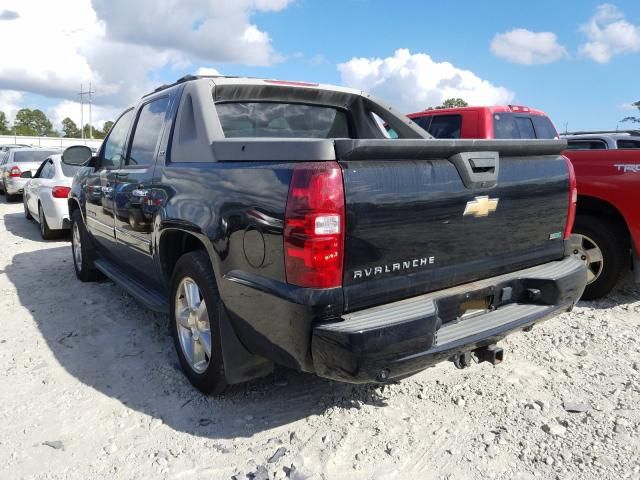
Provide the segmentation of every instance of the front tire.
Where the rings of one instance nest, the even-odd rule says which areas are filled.
[[[102,276],[98,270],[94,267],[93,262],[95,255],[93,247],[90,242],[81,213],[77,208],[71,215],[72,249],[72,253],[74,264],[75,272],[78,279],[84,282],[90,282],[100,279]]]
[[[214,272],[207,254],[202,250],[186,253],[178,261],[174,270],[171,285],[171,305],[170,312],[171,330],[182,370],[189,380],[197,389],[206,394],[221,394],[228,388],[224,371],[218,313],[219,299]]]
[[[59,237],[60,233],[59,231],[50,229],[48,225],[44,211],[41,205],[39,205],[38,210],[38,215],[39,219],[41,236],[45,240],[51,240]]]
[[[587,265],[588,271],[587,286],[581,298],[583,300],[594,300],[606,296],[614,287],[619,279],[625,264],[625,259],[628,255],[622,233],[613,224],[594,216],[582,215],[577,217],[571,238],[572,254]]]

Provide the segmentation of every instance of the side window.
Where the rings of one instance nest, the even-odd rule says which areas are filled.
[[[600,140],[577,140],[571,141],[571,139],[568,143],[568,150],[606,150],[607,148],[606,143]]]
[[[640,149],[640,140],[617,140],[617,145],[618,149]]]
[[[145,166],[152,165],[155,160],[156,150],[162,133],[162,129],[170,101],[169,97],[163,97],[144,105],[140,111],[133,136],[130,150],[125,163],[128,166]]]
[[[519,138],[524,139],[536,139],[536,136],[532,121],[529,117],[516,117],[516,122],[519,132]]]
[[[119,167],[124,156],[126,138],[133,118],[133,110],[129,110],[120,117],[112,128],[108,137],[105,141],[104,146],[103,155],[101,159],[101,168],[117,168]]]
[[[53,166],[50,160],[48,160],[43,166],[41,171],[40,172],[39,178],[45,179],[49,179],[53,178],[54,174]]]
[[[436,138],[445,139],[456,139],[460,138],[462,119],[462,115],[434,115],[428,130],[429,133]]]

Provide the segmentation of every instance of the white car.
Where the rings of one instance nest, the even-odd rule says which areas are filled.
[[[43,239],[47,240],[56,238],[66,229],[70,228],[67,198],[75,173],[82,167],[67,165],[61,162],[61,155],[51,155],[45,159],[32,177],[26,171],[22,177],[30,178],[24,188],[24,193],[23,197],[25,217],[29,219],[35,219],[40,225],[40,229]]]

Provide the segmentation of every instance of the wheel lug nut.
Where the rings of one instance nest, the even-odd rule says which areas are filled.
[[[582,255],[584,256],[581,256],[582,261],[583,260],[586,260],[586,256]]]
[[[574,250],[573,252],[574,254],[578,254],[578,250]]]

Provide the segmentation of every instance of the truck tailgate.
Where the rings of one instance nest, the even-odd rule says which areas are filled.
[[[343,286],[346,312],[401,299],[562,258],[564,254],[563,236],[569,206],[569,177],[566,161],[561,155],[566,143],[562,141],[428,140],[337,140],[336,153],[343,171],[346,211],[345,259]],[[492,157],[494,164],[481,161],[472,169],[477,178],[486,179],[494,173],[494,181],[484,182],[470,181],[460,164],[476,158]],[[456,154],[474,152],[461,160],[456,160]]]

